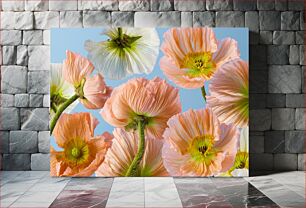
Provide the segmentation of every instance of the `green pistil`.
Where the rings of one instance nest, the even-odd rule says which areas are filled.
[[[72,148],[71,153],[71,155],[75,158],[79,158],[81,156],[81,152],[77,147],[73,147],[75,148]]]

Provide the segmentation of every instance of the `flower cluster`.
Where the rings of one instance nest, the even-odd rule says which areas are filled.
[[[63,64],[52,64],[51,69],[51,118],[50,129],[60,150],[51,149],[51,175],[56,176],[118,176],[247,176],[249,164],[248,151],[248,93],[249,89],[248,72],[248,63],[241,59],[237,41],[231,38],[217,39],[213,29],[206,27],[202,28],[172,28],[165,32],[161,46],[159,36],[155,29],[147,28],[111,28],[102,33],[107,39],[101,42],[85,41],[85,48],[88,53],[87,58],[68,50]],[[200,88],[206,105],[201,109],[193,109],[183,112],[179,94],[181,88],[193,90]],[[132,78],[113,89],[105,84],[104,78],[120,80],[136,74],[148,74],[152,72],[158,58],[160,49],[163,53],[159,65],[161,70],[170,82],[158,77],[152,79],[140,78]],[[79,103],[88,109],[99,109],[102,119],[115,128],[111,134],[106,132],[101,135],[93,135],[99,121],[89,113],[79,113],[67,114]],[[177,87],[171,86],[171,81]],[[209,89],[207,94],[205,87]]]

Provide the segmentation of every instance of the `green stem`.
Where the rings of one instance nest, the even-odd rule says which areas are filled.
[[[57,111],[50,123],[50,134],[52,134],[52,133],[57,122],[57,121],[64,110],[76,100],[80,97],[79,96],[75,94],[76,95],[74,95],[67,100],[61,105],[60,106],[57,110]]]
[[[201,90],[203,98],[206,104],[206,95],[205,86],[204,86],[200,88],[202,89]]]
[[[139,120],[138,123],[138,129],[139,137],[138,150],[132,162],[125,175],[126,176],[138,176],[136,175],[137,173],[138,167],[142,159],[144,154],[145,140],[145,136],[144,132],[145,126],[144,122],[141,120]]]

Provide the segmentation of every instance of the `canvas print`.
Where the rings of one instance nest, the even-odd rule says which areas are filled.
[[[78,29],[51,29],[50,132],[51,136],[50,171],[52,176],[103,177],[125,177],[146,176],[221,177],[248,176],[249,164],[249,139],[248,135],[249,117],[249,76],[248,53],[248,28],[212,28],[208,27],[188,28],[134,28],[110,27],[108,28]]]

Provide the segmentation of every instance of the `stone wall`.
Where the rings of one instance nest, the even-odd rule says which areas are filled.
[[[250,31],[250,162],[251,170],[304,170],[304,135],[305,131],[304,114],[304,23],[303,0],[176,0],[106,0],[102,1],[88,0],[68,0],[64,1],[54,0],[2,0],[1,25],[1,47],[2,51],[1,82],[1,142],[0,155],[3,161],[2,165],[4,170],[44,170],[49,168],[49,137],[48,126],[49,88],[48,84],[49,76],[49,60],[50,28],[85,27],[100,27],[109,25],[145,27],[190,26],[236,27],[249,27]]]

